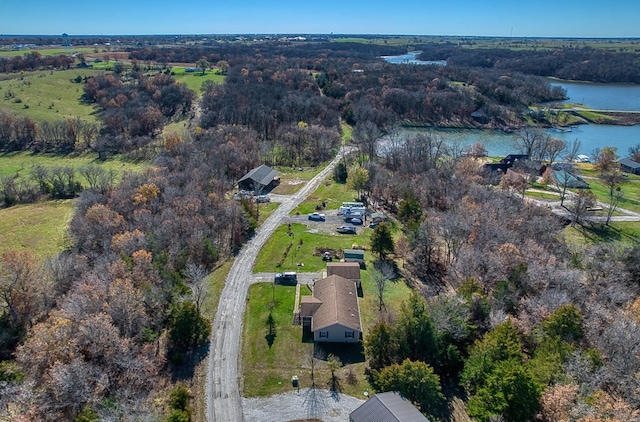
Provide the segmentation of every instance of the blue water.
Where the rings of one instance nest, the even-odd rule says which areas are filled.
[[[595,109],[606,110],[640,111],[640,85],[624,84],[611,84],[580,82],[572,82],[550,79],[551,85],[558,85],[564,88],[567,92],[569,98],[568,102],[581,104]]]
[[[406,54],[402,55],[392,56],[381,56],[382,59],[389,63],[394,64],[406,64],[423,65],[442,66],[446,66],[446,61],[422,61],[415,58],[422,52],[418,51],[415,52],[410,52]]]

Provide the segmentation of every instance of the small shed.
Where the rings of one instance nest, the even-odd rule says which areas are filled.
[[[344,262],[356,262],[360,265],[361,269],[365,264],[364,257],[364,252],[363,250],[355,249],[344,249],[343,252],[344,258]]]
[[[619,162],[620,166],[623,171],[638,175],[640,174],[640,163],[637,162],[631,159],[620,159]]]
[[[400,393],[396,391],[392,392],[385,392],[376,394],[349,414],[349,422],[369,422],[373,421],[398,422],[430,422],[427,418],[419,412],[417,408],[405,397]]]
[[[250,171],[238,181],[238,188],[241,190],[253,191],[257,195],[261,194],[264,191],[269,191],[279,184],[278,172],[270,167],[264,164],[256,168],[255,168]]]

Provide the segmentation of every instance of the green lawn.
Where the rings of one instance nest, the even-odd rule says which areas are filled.
[[[307,182],[319,173],[325,166],[319,166],[321,167],[305,168],[299,170],[283,167],[275,167],[276,170],[280,172],[280,183],[272,192],[276,194],[290,195],[296,192]]]
[[[84,120],[93,122],[97,121],[95,113],[97,109],[93,105],[84,103],[81,99],[84,84],[70,81],[78,76],[82,77],[95,75],[98,71],[87,69],[74,69],[72,70],[25,72],[13,75],[8,79],[0,80],[0,111],[11,112],[18,115],[28,117],[36,121],[55,121],[67,118],[78,117]]]
[[[356,192],[353,190],[348,188],[346,184],[337,183],[330,177],[313,193],[293,211],[294,213],[307,214],[314,212],[316,206],[321,206],[324,201],[326,205],[326,209],[337,209],[341,206],[342,202],[351,201],[356,201]]]
[[[75,168],[78,168],[91,163],[98,165],[108,170],[114,170],[119,177],[125,172],[139,172],[149,165],[147,162],[135,162],[127,160],[120,156],[104,161],[97,160],[97,154],[91,153],[83,154],[78,156],[70,155],[40,154],[35,154],[28,152],[17,152],[0,154],[0,177],[4,176],[17,174],[22,177],[27,176],[34,165],[40,165],[47,167],[67,166]]]
[[[640,223],[636,222],[612,222],[609,226],[601,225],[589,226],[579,227],[581,226],[572,227],[568,226],[563,230],[562,234],[568,244],[585,245],[592,245],[603,242],[618,244],[623,247],[629,247],[640,241]]]
[[[201,72],[194,72],[186,73],[184,67],[175,66],[171,68],[173,78],[178,82],[183,83],[198,95],[201,93],[200,89],[204,81],[210,80],[217,84],[220,84],[224,82],[225,76],[220,74],[218,70],[207,70],[203,76]]]
[[[351,235],[320,233],[309,233],[305,224],[293,223],[291,227],[293,237],[287,234],[288,229],[287,225],[279,226],[261,250],[257,258],[254,268],[254,272],[272,272],[276,270],[281,271],[297,271],[302,268],[305,272],[316,272],[326,267],[320,256],[313,256],[314,248],[319,247],[338,249],[350,248],[355,244],[362,245],[368,248],[372,229],[358,228],[358,235]],[[284,261],[283,255],[289,244],[292,244]],[[283,260],[282,266],[276,269],[276,264]],[[303,268],[297,265],[303,263]]]
[[[57,200],[25,205],[19,205],[5,209],[0,209],[0,254],[10,250],[28,250],[43,259],[48,256],[54,255],[63,250],[65,246],[67,226],[72,214],[72,200]]]
[[[271,283],[260,283],[250,286],[246,312],[244,318],[242,356],[243,382],[243,396],[249,397],[262,396],[292,391],[291,376],[298,375],[301,389],[311,387],[311,355],[314,343],[302,341],[302,326],[292,325],[295,296],[295,287],[285,286],[276,286]],[[365,366],[361,349],[357,344],[346,347],[327,348],[340,356],[345,364],[350,358],[352,363],[342,367],[339,372],[341,392],[360,397],[364,391],[370,389],[364,374]],[[316,359],[314,375],[317,387],[328,388],[330,380],[330,372],[326,367],[325,361]],[[272,313],[275,324],[275,334],[270,347],[267,335],[267,320],[273,303]],[[348,383],[346,374],[350,369],[355,375],[356,383],[352,384]]]

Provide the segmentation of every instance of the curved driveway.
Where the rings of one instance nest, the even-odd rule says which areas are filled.
[[[253,279],[252,270],[258,253],[277,226],[310,194],[317,189],[320,184],[329,174],[345,152],[343,147],[329,165],[302,188],[279,206],[269,218],[260,226],[255,235],[239,252],[227,277],[220,299],[212,330],[208,360],[206,387],[206,418],[208,422],[221,421],[243,421],[243,416],[239,386],[238,363],[242,330],[242,322],[248,289]]]

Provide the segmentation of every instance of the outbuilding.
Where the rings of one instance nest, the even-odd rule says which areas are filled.
[[[392,392],[385,392],[376,394],[349,414],[349,422],[370,422],[374,421],[395,422],[430,422],[427,418],[419,412],[417,408],[405,397],[400,393],[396,391]]]
[[[357,262],[362,269],[365,265],[364,254],[364,250],[356,249],[343,249],[344,262]]]
[[[622,171],[623,171],[638,175],[640,174],[640,163],[637,162],[631,159],[620,159],[619,162]]]
[[[255,195],[259,195],[264,191],[268,192],[269,191],[279,184],[279,172],[264,164],[256,168],[255,168],[250,171],[238,181],[238,188],[241,190],[253,191]]]

